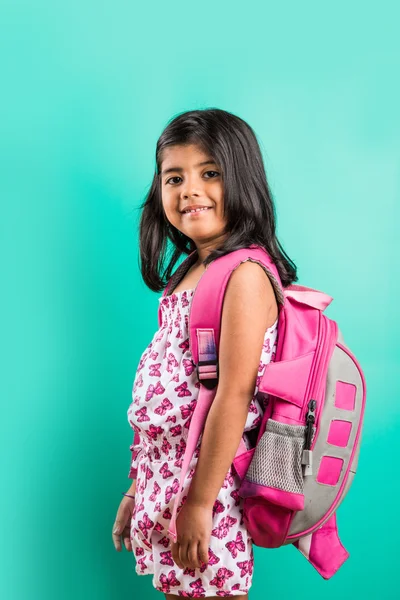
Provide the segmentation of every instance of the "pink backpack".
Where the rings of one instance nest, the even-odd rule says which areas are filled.
[[[264,248],[254,245],[218,258],[208,265],[195,290],[189,316],[189,345],[200,383],[199,397],[191,420],[180,480],[179,491],[175,499],[168,535],[176,542],[176,519],[186,474],[216,391],[218,380],[218,353],[222,305],[226,287],[232,271],[244,261],[251,260],[260,263],[268,275],[274,288],[279,308],[277,349],[275,360],[267,365],[259,385],[259,393],[267,394],[267,403],[260,427],[255,447],[248,450],[242,438],[232,464],[241,481],[239,494],[243,499],[243,519],[255,545],[269,549],[292,543],[325,579],[329,579],[349,556],[338,537],[335,512],[352,483],[357,466],[366,395],[365,379],[358,361],[346,346],[336,322],[325,316],[322,311],[333,301],[331,297],[319,291],[296,285],[283,288],[276,268]],[[180,272],[193,257],[191,252],[179,268]],[[171,280],[162,294],[167,293]]]

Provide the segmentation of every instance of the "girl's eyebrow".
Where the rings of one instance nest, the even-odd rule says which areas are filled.
[[[183,170],[183,168],[179,167],[171,167],[167,169],[166,169],[161,172],[161,175],[167,174],[167,173],[175,171],[182,172]],[[207,160],[196,164],[195,167],[198,167],[203,166],[209,164],[216,164],[215,161],[211,160]]]

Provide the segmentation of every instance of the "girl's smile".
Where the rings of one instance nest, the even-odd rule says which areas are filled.
[[[209,211],[212,210],[212,207],[205,207],[207,208],[196,209],[190,210],[186,212],[186,211],[183,212],[183,216],[189,216],[193,217]]]

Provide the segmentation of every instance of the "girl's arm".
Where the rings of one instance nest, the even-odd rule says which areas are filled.
[[[278,316],[278,308],[272,285],[261,265],[247,261],[238,266],[231,275],[226,289],[221,320],[221,332],[219,350],[219,378],[217,391],[206,420],[199,457],[189,490],[187,500],[190,504],[208,508],[212,508],[237,451],[244,429],[251,400],[254,392],[262,348],[266,329],[274,323]]]

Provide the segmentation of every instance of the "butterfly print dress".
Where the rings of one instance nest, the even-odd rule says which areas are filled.
[[[252,541],[243,520],[242,500],[238,493],[240,481],[232,465],[227,473],[213,508],[213,526],[208,549],[209,563],[201,568],[179,568],[173,560],[171,553],[171,543],[167,531],[172,514],[174,498],[178,492],[180,474],[191,417],[197,401],[200,386],[189,349],[188,319],[190,304],[194,293],[194,289],[161,296],[162,324],[141,356],[133,385],[132,400],[128,410],[128,421],[137,435],[131,447],[132,459],[129,477],[136,477],[135,505],[131,521],[131,540],[137,575],[153,575],[152,583],[154,588],[166,594],[189,597],[230,596],[246,594],[251,586],[254,563]],[[250,404],[243,437],[246,447],[250,448],[248,433],[260,424],[266,399],[257,396],[259,382],[266,366],[274,357],[276,349],[277,321],[265,334],[254,395]],[[200,436],[185,479],[181,505],[185,501],[198,458],[202,436]]]

